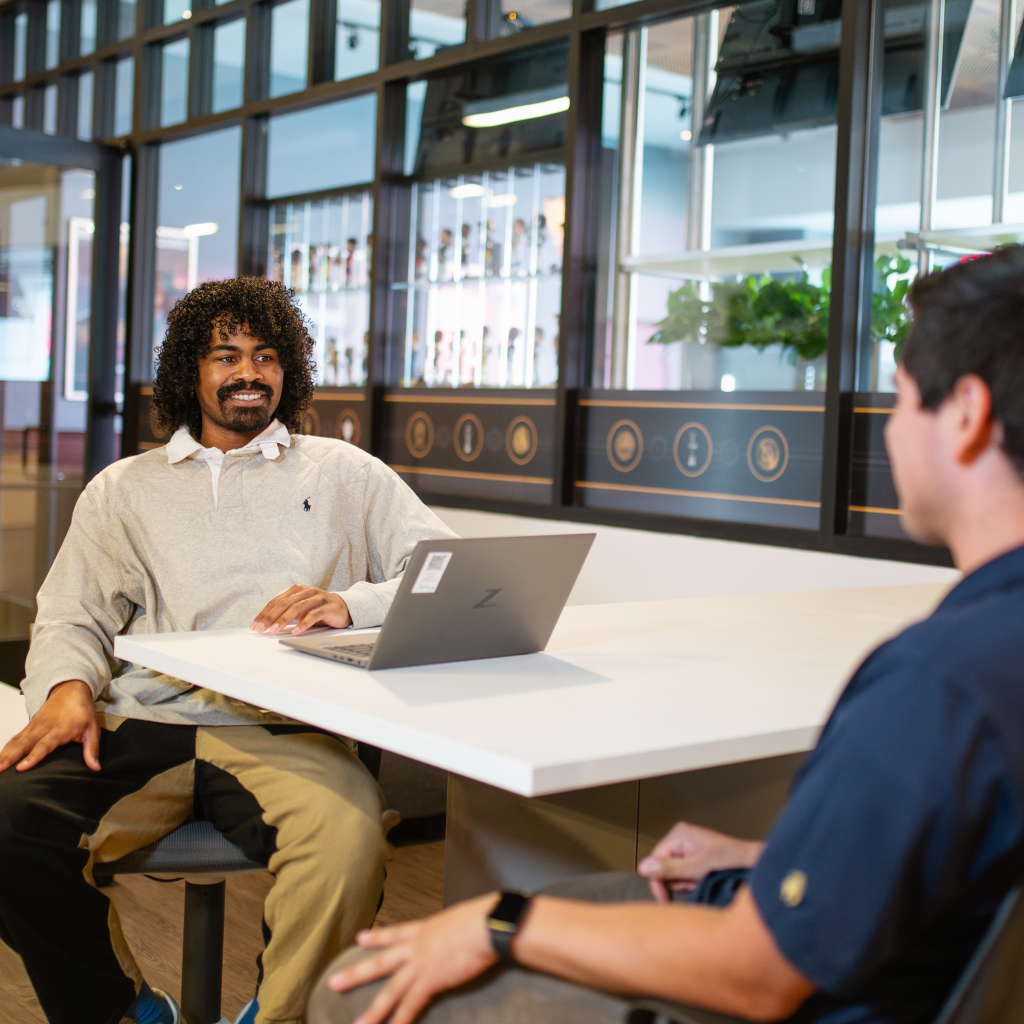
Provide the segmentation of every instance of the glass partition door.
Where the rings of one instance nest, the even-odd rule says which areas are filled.
[[[0,463],[0,641],[24,639],[35,616],[35,595],[65,535],[75,503],[83,485],[93,236],[94,173],[7,160],[0,162],[0,414],[3,423]]]

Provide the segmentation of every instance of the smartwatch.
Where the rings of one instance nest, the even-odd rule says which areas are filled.
[[[506,891],[501,893],[497,904],[488,916],[487,924],[493,949],[503,963],[512,965],[515,961],[511,949],[511,941],[517,932],[532,897],[523,893]]]

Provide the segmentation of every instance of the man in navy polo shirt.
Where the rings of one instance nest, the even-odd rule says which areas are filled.
[[[907,533],[925,543],[947,545],[964,576],[932,616],[876,650],[858,670],[837,705],[766,844],[746,843],[687,825],[676,826],[633,876],[597,876],[532,898],[491,894],[452,907],[423,921],[365,932],[324,977],[310,1005],[310,1024],[349,1021],[406,1024],[421,1014],[425,1024],[626,1022],[639,996],[662,1000],[671,1021],[722,1019],[689,1006],[749,1019],[852,1024],[922,1024],[933,1020],[1008,890],[1024,875],[1024,249],[1015,247],[920,280],[909,294],[915,320],[898,375],[899,399],[885,433]],[[707,873],[722,868],[749,869],[731,877],[747,879],[724,907],[670,899],[721,876]],[[503,959],[507,963],[479,981],[473,980]]]

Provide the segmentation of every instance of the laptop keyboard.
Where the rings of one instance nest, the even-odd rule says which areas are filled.
[[[364,644],[324,644],[322,649],[337,652],[332,656],[354,663],[367,661],[376,643],[366,643]]]

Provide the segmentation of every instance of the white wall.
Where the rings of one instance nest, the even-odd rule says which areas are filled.
[[[592,532],[598,536],[569,600],[569,605],[691,597],[799,591],[955,581],[960,575],[951,569],[711,539],[447,508],[434,507],[434,511],[454,531],[464,537],[504,536]]]

